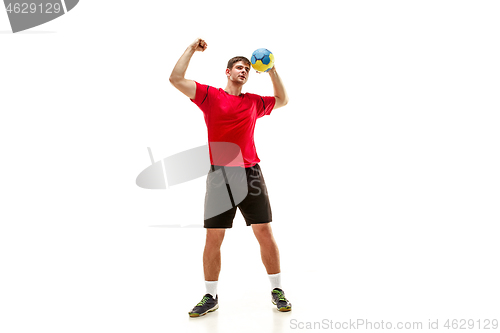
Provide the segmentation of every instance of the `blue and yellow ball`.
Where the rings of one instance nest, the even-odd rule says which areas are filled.
[[[274,65],[274,56],[271,51],[268,50],[264,48],[260,48],[260,49],[255,50],[252,55],[251,58],[252,67],[259,72],[268,72]]]

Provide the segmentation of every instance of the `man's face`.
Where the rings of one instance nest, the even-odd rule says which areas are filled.
[[[226,69],[226,74],[229,80],[239,83],[243,85],[248,79],[248,78],[250,71],[250,65],[242,61],[240,61],[234,64],[232,69]]]

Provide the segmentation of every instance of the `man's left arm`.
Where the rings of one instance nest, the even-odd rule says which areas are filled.
[[[273,66],[268,72],[271,78],[274,90],[275,102],[274,108],[272,109],[276,109],[285,106],[288,102],[289,99],[282,81],[276,70],[276,66]]]

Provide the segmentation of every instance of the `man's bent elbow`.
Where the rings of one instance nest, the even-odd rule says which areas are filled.
[[[289,99],[288,98],[288,97],[281,98],[276,96],[275,98],[276,98],[275,108],[280,108],[288,104]]]
[[[283,106],[287,105],[289,101],[289,97],[287,96],[283,97],[285,98],[280,98],[280,102],[281,106]]]
[[[175,88],[180,89],[181,84],[183,79],[175,76],[170,76],[169,79],[169,81]]]

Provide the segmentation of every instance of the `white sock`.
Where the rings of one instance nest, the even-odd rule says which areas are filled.
[[[278,288],[282,289],[281,284],[281,273],[276,273],[278,274],[269,274],[268,276],[271,283],[271,288],[273,289]]]
[[[207,294],[211,294],[213,297],[215,299],[217,295],[217,285],[218,281],[205,281],[206,291]]]

